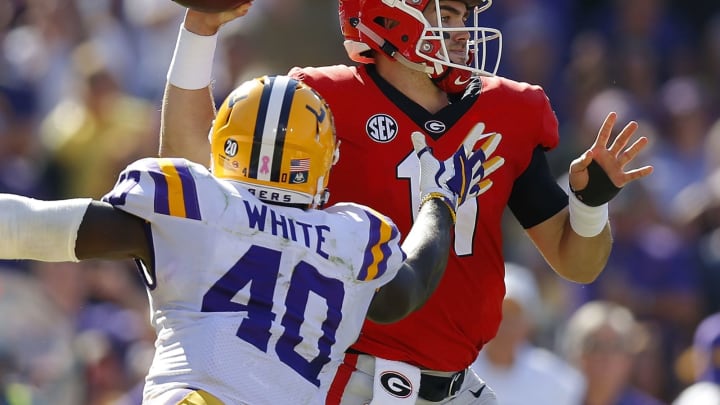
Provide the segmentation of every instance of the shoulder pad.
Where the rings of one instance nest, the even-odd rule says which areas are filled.
[[[199,204],[196,180],[201,177],[209,175],[209,171],[202,166],[183,159],[153,158],[146,158],[134,162],[122,171],[114,188],[103,197],[103,201],[145,219],[157,214],[198,220],[202,219]]]

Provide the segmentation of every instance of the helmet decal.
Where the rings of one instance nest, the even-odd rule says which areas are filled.
[[[224,150],[226,155],[229,157],[233,157],[237,155],[238,151],[238,142],[233,139],[229,139],[225,141],[225,143]]]
[[[292,159],[290,162],[290,183],[297,184],[306,183],[307,181],[308,172],[310,168],[310,159]]]

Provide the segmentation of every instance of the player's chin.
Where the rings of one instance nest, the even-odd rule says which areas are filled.
[[[448,58],[453,64],[464,65],[465,65],[468,58],[467,54],[464,52],[459,52],[455,51],[457,52],[449,52],[448,54]]]

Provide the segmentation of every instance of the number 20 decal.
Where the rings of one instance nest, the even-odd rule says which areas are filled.
[[[343,283],[339,280],[326,277],[319,273],[316,268],[302,260],[294,268],[285,300],[285,313],[281,321],[284,330],[275,346],[275,351],[279,359],[316,386],[321,385],[318,377],[322,367],[330,361],[331,346],[335,343],[336,332],[342,318],[341,313],[344,296]],[[236,335],[267,354],[271,334],[270,329],[277,315],[272,311],[273,297],[280,269],[282,252],[259,246],[252,246],[234,266],[217,281],[203,297],[202,312],[247,312],[247,317],[240,323]],[[318,355],[309,361],[294,349],[302,341],[301,328],[311,292],[323,298],[327,306],[326,318],[321,327],[322,335],[317,342]],[[231,301],[236,293],[246,287],[250,283],[250,299],[246,305]]]

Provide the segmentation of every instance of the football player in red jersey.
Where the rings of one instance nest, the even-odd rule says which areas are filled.
[[[494,337],[499,324],[504,293],[501,221],[505,206],[509,208],[547,262],[561,278],[589,284],[602,272],[613,245],[608,222],[608,202],[628,183],[651,174],[652,167],[625,169],[648,143],[645,137],[633,139],[638,123],[630,122],[611,140],[617,117],[610,111],[593,144],[569,165],[570,196],[552,178],[544,153],[559,144],[558,121],[542,87],[494,76],[498,65],[488,53],[494,41],[500,42],[500,32],[477,25],[477,16],[491,5],[489,0],[339,0],[339,15],[348,53],[359,65],[292,69],[290,75],[311,85],[324,96],[335,113],[343,157],[331,179],[332,201],[350,200],[368,204],[391,216],[403,232],[410,228],[418,206],[418,162],[412,151],[411,134],[418,131],[429,135],[429,146],[440,156],[449,156],[476,123],[484,123],[486,131],[503,134],[495,155],[504,157],[505,164],[489,177],[493,187],[459,207],[454,243],[443,280],[426,305],[400,322],[382,325],[367,321],[359,338],[345,357],[344,369],[331,388],[327,403],[364,404],[390,398],[398,403],[495,404],[494,393],[468,368],[484,344]],[[202,139],[213,118],[213,105],[209,89],[213,52],[220,25],[247,12],[243,6],[233,12],[214,14],[187,13],[170,68],[163,110],[161,154],[207,159]]]

